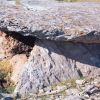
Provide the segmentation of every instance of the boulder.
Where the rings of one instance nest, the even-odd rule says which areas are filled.
[[[24,36],[30,36],[35,37],[41,39],[46,39],[58,41],[69,41],[87,43],[100,43],[100,18],[99,20],[100,12],[100,4],[98,3],[73,3],[75,4],[69,3],[57,3],[55,2],[53,6],[52,4],[42,11],[38,9],[36,10],[30,10],[25,8],[25,4],[23,7],[22,5],[18,6],[9,5],[5,6],[0,6],[0,28],[3,32],[4,31],[16,32],[16,34],[20,34]],[[34,4],[33,2],[33,6],[31,2],[31,5],[34,9]],[[34,3],[34,0],[33,1]]]
[[[62,42],[58,42],[43,40],[37,40],[36,44],[31,52],[28,62],[24,65],[24,68],[21,74],[20,79],[18,83],[16,88],[16,92],[19,92],[23,94],[26,93],[38,93],[39,89],[42,89],[52,85],[63,81],[69,79],[76,79],[80,77],[97,75],[100,73],[100,69],[99,62],[100,64],[100,59],[97,58],[99,52],[99,48],[95,48],[98,52],[92,53],[89,52],[90,49],[96,47],[96,44],[92,45],[85,45],[85,47],[81,44],[70,43]],[[88,70],[84,75],[84,67],[76,63],[77,62],[84,63],[87,69],[88,69],[88,65],[90,65],[89,69],[89,73]],[[90,58],[93,58],[97,60],[93,60]],[[95,69],[95,73],[94,75],[94,71]]]
[[[75,63],[75,61],[70,59],[67,59],[66,56],[63,55],[64,52],[62,51],[64,49],[58,45],[54,42],[50,41],[43,41],[39,40],[41,41],[37,41],[36,46],[35,44],[34,48],[31,53],[30,57],[21,74],[19,82],[17,86],[16,91],[18,91],[22,93],[24,92],[29,93],[38,93],[38,90],[57,83],[62,81],[63,80],[69,79],[71,78],[75,78],[79,77],[79,75],[76,68]],[[60,50],[61,48],[62,50]]]

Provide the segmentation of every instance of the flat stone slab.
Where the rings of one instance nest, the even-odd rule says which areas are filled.
[[[36,37],[40,39],[46,39],[58,41],[71,41],[75,42],[92,43],[100,43],[100,3],[58,3],[54,2],[56,3],[52,5],[52,4],[45,9],[41,10],[37,9],[38,10],[33,10],[25,7],[21,5],[17,6],[12,5],[4,6],[0,5],[0,30],[5,31],[13,32],[17,32],[16,34],[20,33],[21,34],[24,36],[31,36]],[[33,7],[34,9],[34,6]]]

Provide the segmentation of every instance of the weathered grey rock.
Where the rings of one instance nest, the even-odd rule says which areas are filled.
[[[58,42],[43,40],[38,40],[31,53],[30,57],[21,74],[18,85],[17,84],[16,92],[19,92],[23,94],[26,92],[26,94],[29,93],[36,93],[40,90],[38,89],[42,89],[46,87],[57,83],[68,79],[77,78],[85,76],[93,75],[95,69],[95,75],[99,74],[100,73],[99,62],[100,64],[100,59],[98,59],[99,48],[98,48],[97,44],[91,45],[86,45],[71,43],[62,42]],[[76,62],[84,63],[86,67],[89,72],[88,72],[84,74],[84,71],[83,66],[78,65]],[[90,49],[96,49],[97,52],[89,52]],[[92,58],[96,59],[94,60],[90,59]],[[90,65],[90,67],[87,66]],[[95,47],[97,48],[94,48]]]
[[[89,96],[95,94],[96,93],[100,93],[100,89],[94,85],[95,86],[91,85],[93,86],[89,85],[91,86],[87,86],[85,91],[87,95],[88,93]]]
[[[79,96],[79,93],[78,89],[67,89],[66,92],[67,95],[75,95]]]
[[[34,100],[41,100],[41,99],[52,100],[52,99],[57,100],[76,100],[74,99],[79,100],[90,100],[94,99],[95,100],[99,100],[100,98],[100,89],[98,87],[94,86],[93,81],[94,80],[89,81],[88,79],[87,83],[83,83],[85,84],[84,87],[86,88],[79,90],[76,88],[74,87],[73,89],[72,87],[68,89],[67,88],[63,90],[65,91],[61,92],[62,91],[58,92],[59,90],[58,89],[52,90],[48,92],[43,92],[42,90],[42,93],[38,94],[37,98],[35,99],[35,97],[33,96],[29,96],[28,100],[33,100],[34,97]],[[97,76],[93,79],[100,79],[100,77]],[[59,86],[60,88],[63,86]]]
[[[33,51],[32,49],[31,55],[29,59],[29,60],[25,66],[25,67],[22,73],[21,74],[20,81],[19,79],[19,84],[17,86],[16,91],[22,92],[21,93],[26,91],[26,93],[34,92],[38,92],[38,90],[46,87],[57,83],[61,81],[62,80],[70,79],[71,78],[75,78],[79,77],[79,75],[76,68],[74,61],[75,60],[68,59],[63,55],[63,51],[59,50],[62,49],[62,50],[64,49],[56,46],[58,45],[54,42],[50,41],[43,41],[39,40],[41,41],[37,41],[36,46],[35,44]],[[58,49],[59,48],[61,49]]]
[[[67,96],[64,100],[85,100],[79,96],[75,95],[69,95],[71,96]]]
[[[76,84],[81,85],[83,85],[85,82],[85,80],[76,80]]]
[[[58,4],[60,3],[55,3],[55,5],[53,5],[51,4],[47,9],[43,10],[42,11],[37,9],[37,11],[35,10],[32,11],[24,8],[24,6],[0,6],[0,29],[4,31],[12,31],[17,32],[25,36],[31,36],[36,37],[40,39],[47,39],[59,41],[71,41],[89,43],[100,43],[100,4],[98,3],[73,3],[75,4],[69,3],[71,4],[64,3]],[[30,5],[34,8],[36,6],[32,5]]]
[[[23,70],[21,73],[15,92],[19,92],[19,93],[24,95],[32,93],[38,93],[40,89],[46,88],[46,87],[57,83],[67,79],[77,78],[85,76],[94,75],[100,74],[100,44],[86,44],[89,43],[100,43],[100,4],[98,3],[73,3],[75,4],[70,3],[70,4],[65,3],[58,4],[60,3],[55,3],[55,4],[45,8],[41,10],[36,8],[36,10],[31,9],[26,6],[19,5],[17,6],[9,5],[1,6],[0,4],[0,30],[6,32],[11,35],[16,36],[17,34],[21,34],[24,38],[28,36],[34,37],[37,38],[36,41],[35,45],[32,51],[28,61]],[[36,6],[30,5],[34,8]],[[26,40],[26,44],[28,42],[27,38]],[[30,40],[32,44],[34,42]]]
[[[12,71],[11,80],[16,84],[17,83],[19,78],[19,73],[20,75],[22,68],[23,70],[23,66],[27,60],[27,58],[25,54],[21,54],[13,56],[11,60],[10,59],[10,63],[12,66]]]

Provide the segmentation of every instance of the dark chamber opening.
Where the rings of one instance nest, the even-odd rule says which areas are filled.
[[[33,47],[36,40],[36,37],[30,36],[24,36],[19,33],[15,32],[6,32],[8,36],[10,36],[19,41],[20,42],[24,43],[26,45]]]
[[[29,55],[29,54],[34,46],[36,39],[36,37],[28,36],[24,36],[19,33],[15,32],[4,32],[8,35],[5,37],[9,37],[9,36],[16,40],[17,42],[17,44],[12,48],[11,52],[13,55],[18,54],[25,53],[28,57]]]

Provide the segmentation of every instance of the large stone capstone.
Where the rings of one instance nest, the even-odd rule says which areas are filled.
[[[48,6],[48,8],[43,10],[42,11],[38,9],[36,10],[32,10],[26,9],[26,7],[20,5],[18,6],[7,5],[5,6],[0,6],[0,29],[4,31],[14,31],[24,36],[31,36],[36,37],[40,39],[46,39],[58,41],[71,41],[89,43],[100,43],[100,17],[100,4],[98,3],[72,3],[64,3],[58,4],[60,3],[55,3],[55,5]],[[33,4],[33,8],[35,7]]]

